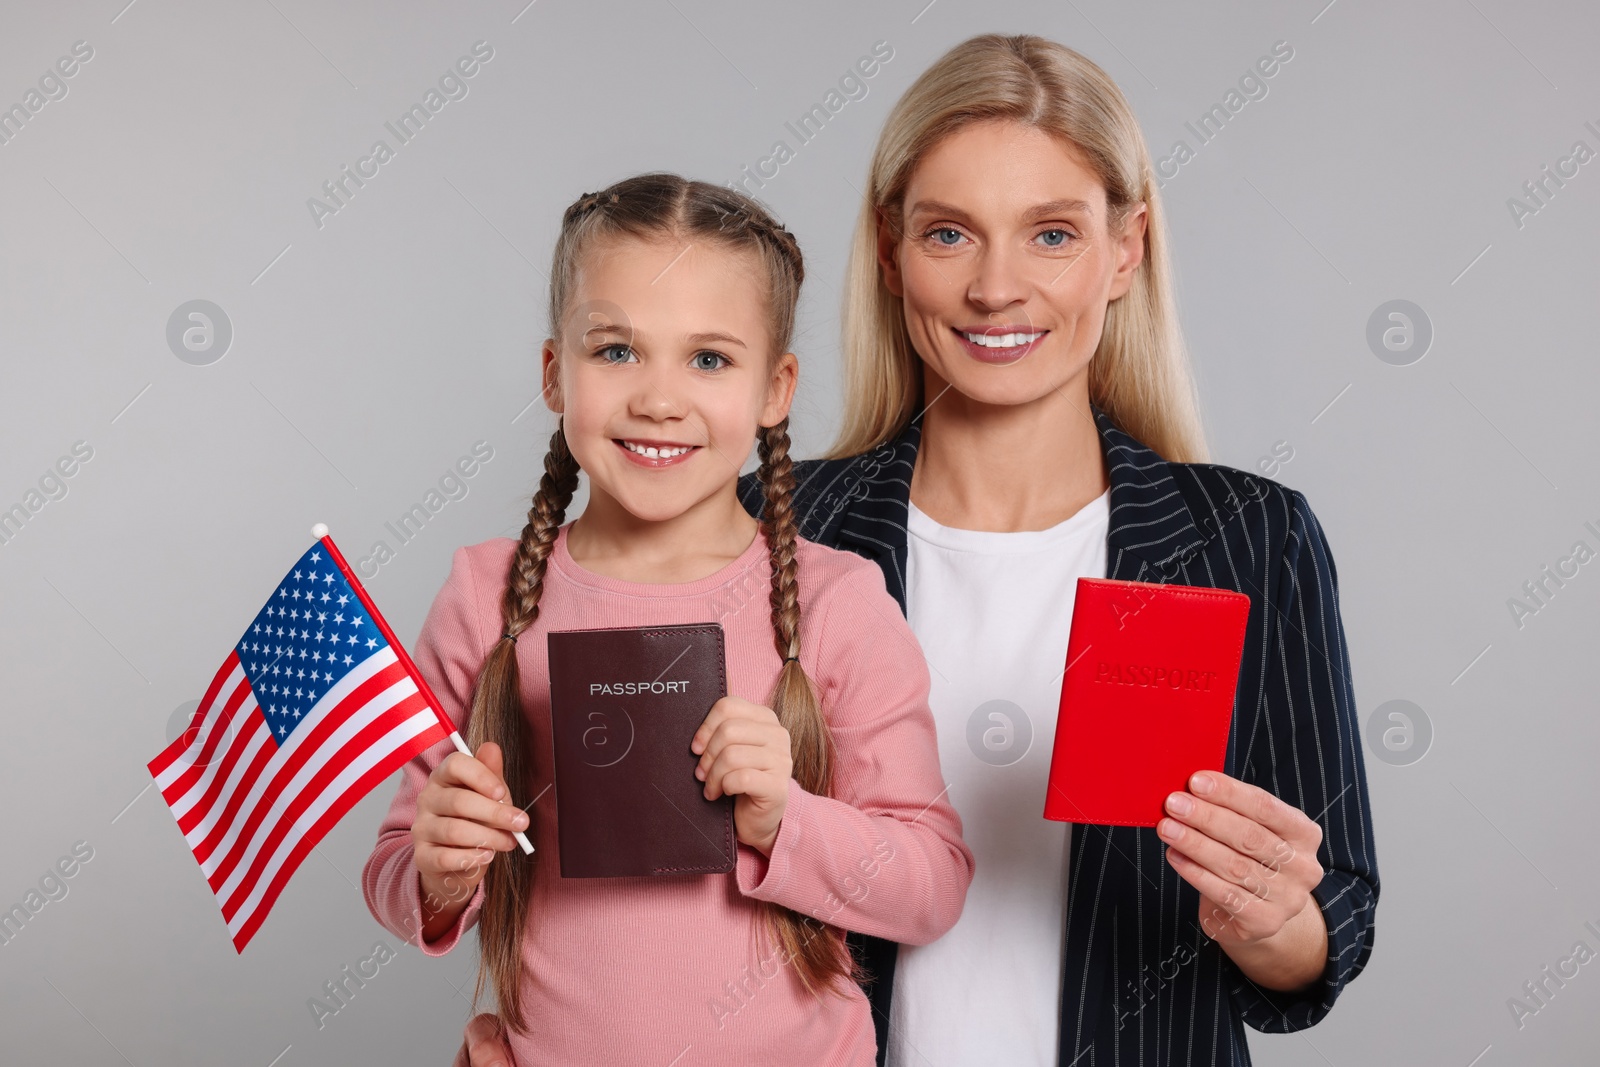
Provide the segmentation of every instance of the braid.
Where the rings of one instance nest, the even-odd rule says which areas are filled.
[[[783,671],[794,673],[809,692],[809,682],[797,660],[800,653],[797,549],[798,533],[792,501],[794,482],[786,419],[760,432],[758,451],[761,463],[759,477],[764,489],[765,503],[761,525],[769,544],[772,574],[770,600],[775,646],[785,661]],[[824,795],[831,795],[832,740],[813,695],[809,701],[796,701],[784,710],[792,719],[783,723],[790,732],[796,764],[795,777],[804,789]]]
[[[804,275],[802,254],[797,240],[788,229],[769,218],[756,221],[755,228],[777,248],[785,262],[791,266],[795,274],[797,287],[803,281]]]
[[[548,560],[578,482],[579,468],[567,445],[563,424],[559,424],[550,441],[543,474],[509,569],[507,588],[502,598],[503,637],[494,645],[478,678],[468,730],[469,746],[475,750],[486,741],[495,741],[502,749],[504,777],[511,798],[533,797],[533,740],[521,703],[516,637],[535,623]],[[514,851],[495,854],[484,877],[485,899],[479,922],[480,962],[473,1007],[491,979],[496,990],[502,1018],[511,1029],[525,1030],[518,993],[521,977],[521,944],[527,904],[532,892],[534,858]]]
[[[794,561],[796,533],[792,502],[793,478],[785,421],[777,426],[760,430],[758,452],[764,475],[762,479],[765,501],[763,525],[769,541],[773,576],[770,598],[777,650],[787,660],[798,657],[798,594],[797,569]]]
[[[618,193],[601,191],[585,194],[567,208],[563,216],[564,225],[568,225],[588,215],[598,207],[616,205],[619,199]]]
[[[769,545],[772,576],[770,602],[775,644],[784,660],[771,699],[772,709],[790,736],[794,779],[803,789],[820,796],[832,796],[833,741],[814,689],[798,659],[800,616],[796,552],[799,539],[792,501],[794,480],[786,418],[775,426],[761,429],[758,440],[759,474],[765,501],[760,528]],[[771,927],[805,987],[814,990],[840,976],[863,979],[843,942],[843,931],[796,911],[771,904],[765,906]]]
[[[532,502],[502,600],[504,631],[514,639],[537,619],[539,600],[548,559],[569,504],[578,486],[579,468],[567,445],[562,421],[553,433],[545,461],[545,472]]]
[[[743,224],[743,228],[775,251],[782,263],[793,272],[795,289],[799,288],[804,278],[803,257],[797,240],[791,232],[766,213],[743,206],[725,216],[737,219]]]

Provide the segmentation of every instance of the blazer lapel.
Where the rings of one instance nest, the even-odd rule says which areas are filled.
[[[1180,572],[1180,563],[1191,557],[1206,542],[1170,470],[1169,464],[1149,448],[1117,428],[1103,411],[1093,406],[1110,482],[1107,578],[1161,582],[1169,581]]]
[[[1179,572],[1179,563],[1197,551],[1205,540],[1166,463],[1156,453],[1116,427],[1105,412],[1091,404],[1110,481],[1107,577],[1130,580],[1169,581]],[[887,588],[906,612],[905,576],[910,484],[923,427],[920,412],[895,439],[853,460],[841,491],[856,502],[843,511],[837,538],[880,565]]]
[[[906,614],[905,581],[910,484],[921,436],[921,417],[920,412],[896,438],[856,458],[847,474],[846,499],[854,498],[855,502],[844,509],[837,537],[856,552],[876,561],[884,573],[886,587]]]

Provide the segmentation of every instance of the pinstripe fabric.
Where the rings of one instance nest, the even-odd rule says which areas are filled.
[[[1264,990],[1252,983],[1198,927],[1199,894],[1171,869],[1154,829],[1085,825],[1072,834],[1059,1062],[1062,1067],[1250,1064],[1244,1026],[1271,1033],[1301,1030],[1323,1019],[1346,983],[1360,973],[1372,951],[1378,882],[1370,807],[1333,562],[1320,525],[1301,494],[1267,479],[1217,465],[1167,463],[1094,409],[1111,485],[1107,577],[1228,588],[1249,594],[1251,604],[1225,772],[1266,789],[1314,817],[1324,833],[1317,855],[1326,875],[1313,892],[1327,923],[1330,953],[1322,976],[1310,990],[1296,995]],[[855,458],[797,463],[796,509],[803,537],[874,559],[904,612],[909,488],[921,431],[919,417],[897,438]],[[891,943],[852,935],[851,942],[877,980],[870,985],[883,1064],[896,951]],[[738,488],[747,510],[760,516],[760,487],[747,475]]]

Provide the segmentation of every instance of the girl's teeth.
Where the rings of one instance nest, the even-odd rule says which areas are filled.
[[[624,446],[630,450],[651,458],[671,458],[688,452],[689,448],[685,446],[676,447],[658,448],[654,446],[644,446],[625,441]]]

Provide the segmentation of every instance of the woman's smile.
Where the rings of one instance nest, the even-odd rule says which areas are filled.
[[[982,362],[994,364],[1010,364],[1024,357],[1040,344],[1050,331],[1023,325],[952,327],[952,331],[970,356]]]

